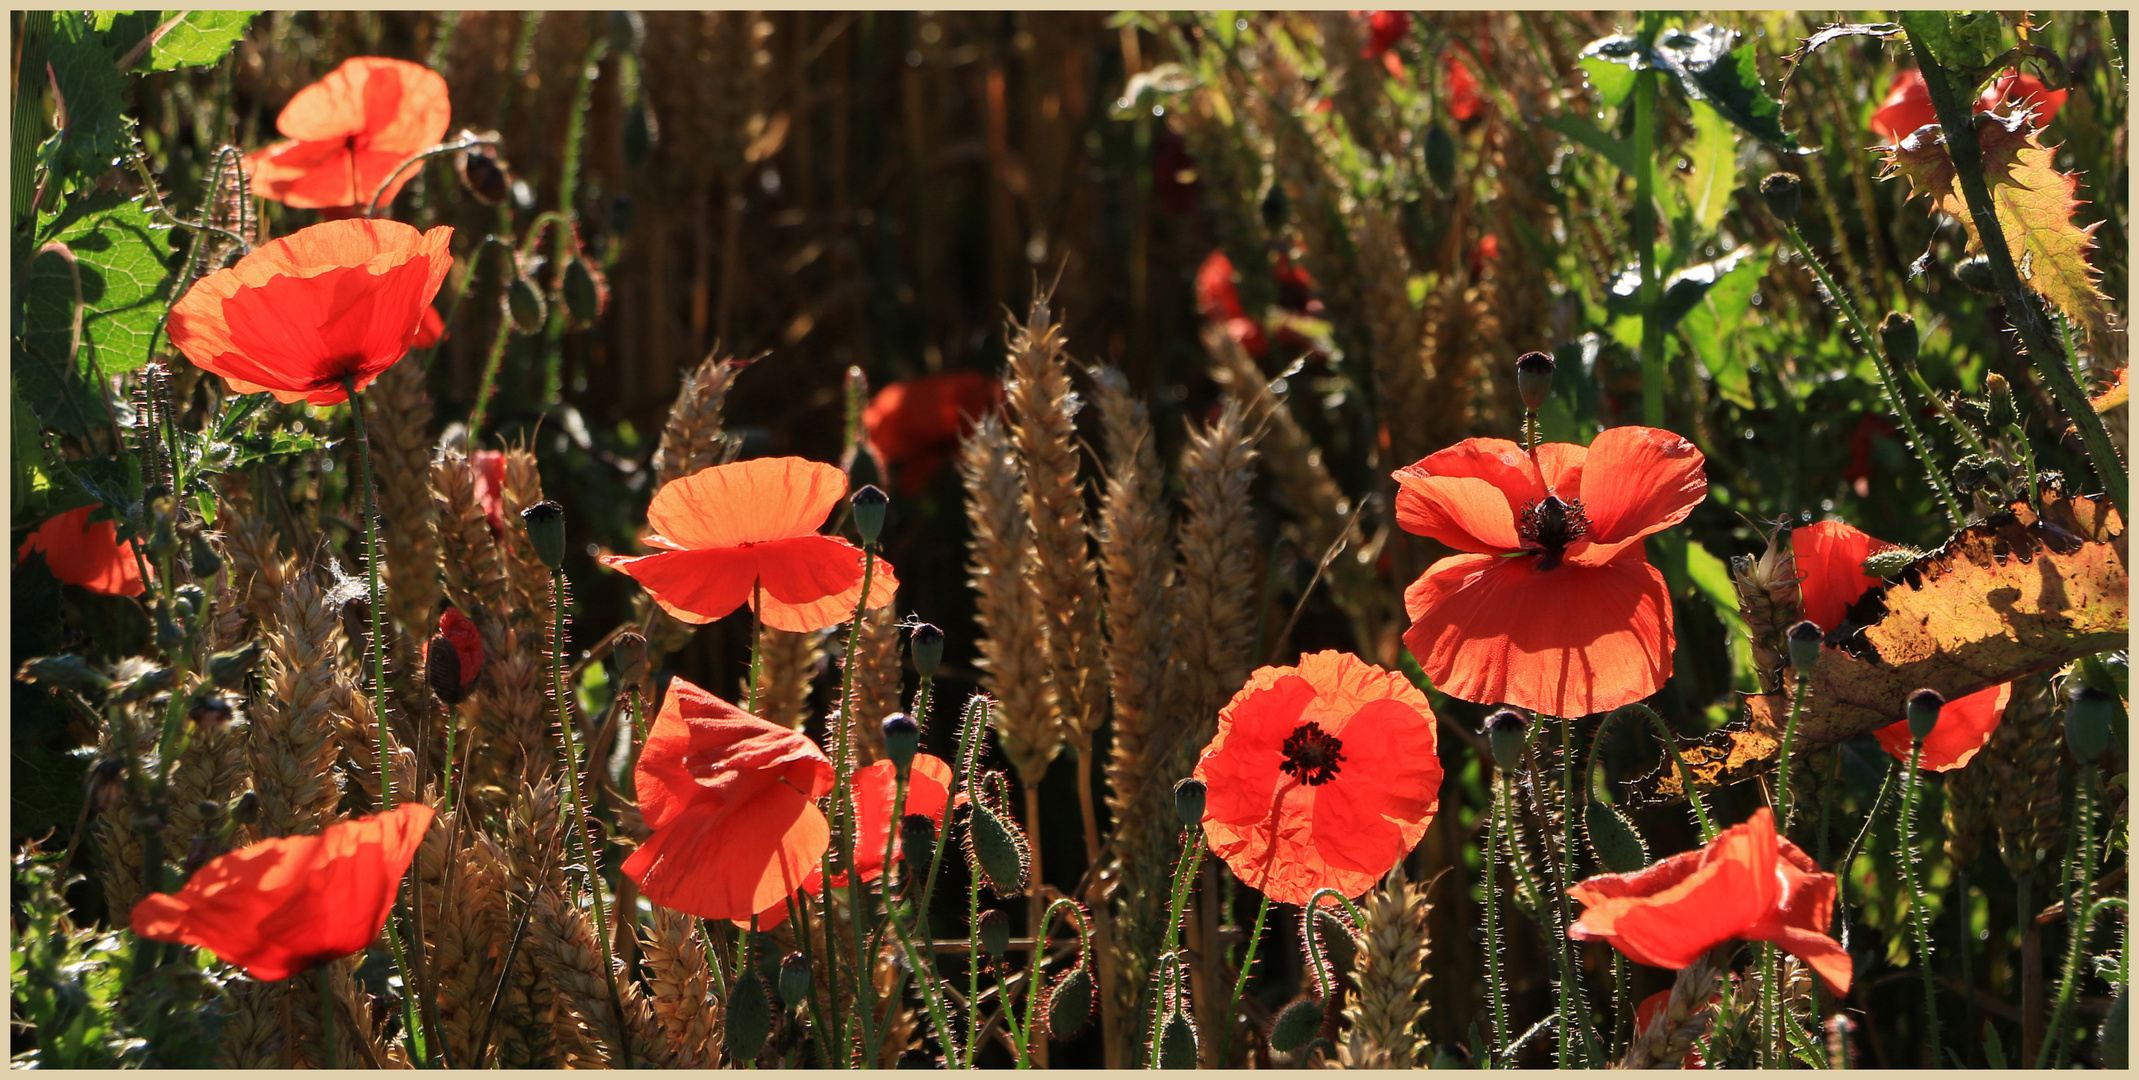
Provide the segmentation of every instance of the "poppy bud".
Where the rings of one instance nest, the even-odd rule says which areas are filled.
[[[812,971],[808,958],[800,952],[790,952],[781,962],[778,981],[779,992],[785,1006],[791,1010],[807,999],[811,987]]]
[[[170,604],[159,606],[155,613],[155,642],[158,648],[167,655],[173,655],[183,648],[186,642],[186,635],[175,618],[176,608],[186,601],[179,600]],[[186,604],[187,614],[190,615],[190,605]]]
[[[1457,149],[1455,142],[1445,127],[1437,123],[1429,127],[1425,135],[1423,154],[1428,174],[1436,189],[1445,194],[1453,192],[1456,177]]]
[[[1985,384],[1987,403],[1987,422],[1992,432],[1998,432],[2018,421],[2018,415],[2008,380],[2002,374],[1992,373],[1986,376]]]
[[[1867,576],[1884,579],[1895,577],[1923,555],[1922,551],[1905,545],[1897,545],[1868,555],[1862,564],[1862,570]]]
[[[1207,800],[1207,786],[1201,781],[1191,777],[1177,782],[1174,789],[1174,797],[1177,816],[1184,827],[1195,828],[1203,821]]]
[[[62,654],[57,656],[37,658],[24,663],[17,673],[19,681],[40,683],[55,689],[66,688],[82,691],[102,691],[110,686],[110,680],[81,657],[73,654]]]
[[[603,313],[607,305],[607,288],[599,273],[583,259],[576,257],[566,264],[562,290],[569,328],[577,329],[592,326]]]
[[[2114,698],[2100,689],[2079,682],[2071,691],[2065,719],[2065,734],[2068,747],[2077,761],[2087,763],[2098,759],[2107,747],[2115,712]]]
[[[1540,351],[1530,351],[1516,361],[1516,381],[1518,390],[1526,410],[1534,412],[1541,408],[1549,395],[1555,371],[1555,360],[1550,354]]]
[[[546,305],[540,291],[534,283],[524,276],[516,276],[507,291],[508,312],[516,330],[522,334],[532,334],[541,330],[547,319]]]
[[[981,954],[1000,960],[1008,955],[1010,934],[1007,918],[1000,909],[989,909],[981,914],[977,927],[977,936]]]
[[[2129,1028],[2128,990],[2120,986],[2097,1033],[2099,1054],[2105,1068],[2113,1070],[2126,1070],[2129,1066],[2128,1048]]]
[[[874,544],[880,534],[889,498],[882,490],[870,483],[855,492],[851,499],[857,531],[865,544]]]
[[[1093,983],[1086,968],[1080,965],[1071,969],[1049,986],[1046,999],[1046,1018],[1048,1035],[1052,1040],[1067,1041],[1081,1033],[1090,1021],[1095,993]]]
[[[1962,457],[1956,465],[1953,476],[1956,488],[1962,493],[1971,493],[1982,486],[1988,479],[1987,463],[1978,455],[1970,454]]]
[[[1913,369],[1916,363],[1920,344],[1917,325],[1912,316],[1900,311],[1892,311],[1884,318],[1878,328],[1879,336],[1891,362],[1904,370]]]
[[[621,680],[628,686],[636,687],[645,685],[649,670],[649,662],[647,640],[640,633],[628,631],[618,635],[613,644],[613,654],[617,661]]]
[[[1913,740],[1921,741],[1928,738],[1934,731],[1945,703],[1944,697],[1934,690],[1921,689],[1909,695],[1906,702],[1906,717]]]
[[[1796,674],[1801,678],[1809,678],[1818,662],[1823,634],[1821,628],[1810,620],[1803,620],[1792,626],[1788,632],[1790,660]]]
[[[944,648],[945,638],[944,633],[934,625],[924,623],[914,627],[910,634],[909,646],[914,668],[924,680],[934,678],[940,666]]]
[[[1513,710],[1503,709],[1489,717],[1486,726],[1492,753],[1497,766],[1504,772],[1512,772],[1520,766],[1527,738],[1527,723],[1521,714]]]
[[[88,771],[85,780],[85,794],[91,809],[100,812],[111,810],[120,804],[124,797],[124,761],[115,757],[103,757],[94,762]]]
[[[1174,1011],[1163,1026],[1160,1044],[1160,1069],[1192,1069],[1196,1067],[1199,1052],[1197,1034],[1192,1021],[1182,1011]]]
[[[564,511],[560,504],[546,500],[523,509],[521,513],[531,544],[542,563],[552,571],[560,570],[565,551]]]
[[[210,691],[204,691],[193,700],[188,710],[188,717],[194,724],[206,728],[219,728],[231,721],[233,714],[232,706],[221,694]]]
[[[168,495],[168,490],[163,484],[151,486],[151,491],[165,491],[163,495],[151,495],[147,500],[150,518],[150,533],[146,543],[147,552],[154,557],[151,561],[159,561],[161,557],[176,551],[178,544],[176,532],[177,502]]]
[[[1325,1008],[1322,1002],[1312,997],[1302,997],[1287,1005],[1274,1020],[1269,1035],[1270,1048],[1285,1053],[1294,1053],[1309,1045],[1319,1034],[1325,1017]]]
[[[257,822],[260,814],[260,801],[257,792],[249,790],[236,800],[231,809],[231,820],[239,826],[248,826]]]
[[[731,991],[727,1005],[725,1051],[732,1064],[740,1065],[755,1061],[763,1049],[771,1027],[771,1008],[764,986],[756,971],[746,970],[738,979]]]
[[[909,879],[924,879],[928,873],[936,850],[936,835],[935,822],[929,816],[921,814],[908,814],[901,820],[901,858],[905,862]]]
[[[206,580],[211,578],[221,569],[222,561],[210,543],[201,535],[195,535],[191,545],[191,571],[197,579]]]
[[[1029,858],[1027,842],[1019,826],[983,799],[975,799],[971,804],[971,816],[966,836],[968,859],[987,885],[998,897],[1022,894],[1024,889]]]
[[[176,681],[176,670],[167,667],[152,670],[137,677],[117,691],[116,699],[123,703],[135,702],[169,690]]]
[[[1289,204],[1281,184],[1273,183],[1262,200],[1259,209],[1266,228],[1273,232],[1279,231],[1285,222],[1289,211]]]
[[[917,723],[906,713],[892,713],[882,723],[886,757],[892,761],[896,774],[903,779],[909,772],[911,763],[918,750],[919,730]]]
[[[1777,172],[1769,175],[1760,182],[1759,191],[1770,211],[1780,220],[1787,223],[1794,222],[1798,216],[1801,204],[1800,178],[1792,173]]]
[[[510,181],[506,170],[497,157],[495,146],[475,146],[455,156],[456,172],[465,189],[479,201],[486,205],[499,205],[510,196]]]
[[[2010,481],[2013,475],[2013,465],[2002,457],[1993,456],[1984,460],[1982,464],[1984,473],[1988,481],[1997,484],[2002,485]]]
[[[1631,873],[1648,865],[1650,861],[1645,840],[1632,823],[1618,809],[1592,797],[1587,803],[1584,816],[1584,825],[1592,852],[1603,867],[1610,873]]]
[[[1959,282],[1978,293],[1991,294],[1997,291],[1996,280],[1986,256],[1977,256],[1958,263],[1953,270],[1954,276]]]

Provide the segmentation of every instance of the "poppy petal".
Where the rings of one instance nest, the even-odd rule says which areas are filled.
[[[829,759],[806,735],[763,720],[680,678],[671,680],[661,708],[645,740],[634,775],[642,817],[657,832],[695,803],[726,805],[747,800],[767,786],[780,785],[803,792],[813,799],[830,791],[835,780]]]
[[[667,484],[655,494],[648,511],[648,527],[674,545],[687,548],[716,548],[805,536],[815,533],[848,490],[849,480],[836,466],[795,457],[757,458],[707,468]]]
[[[1990,740],[2002,721],[2003,713],[2010,701],[2013,683],[2005,683],[1949,701],[1941,708],[1937,725],[1924,744],[1918,768],[1930,772],[1945,772],[1965,767]],[[1875,734],[1883,749],[1898,760],[1907,762],[1913,747],[1913,737],[1906,720],[1879,728]]]
[[[1852,981],[1853,963],[1849,955],[1838,942],[1826,934],[1791,926],[1777,926],[1770,932],[1747,936],[1745,940],[1768,941],[1801,960],[1821,977],[1831,993],[1839,997],[1847,995]]]
[[[725,616],[748,603],[758,574],[759,559],[754,549],[736,547],[704,550],[664,551],[642,556],[603,556],[600,563],[629,575],[641,584],[663,610],[679,620],[693,624],[705,624]]]
[[[1579,557],[1571,553],[1568,561],[1601,566],[1638,544],[1639,539],[1681,522],[1706,495],[1705,458],[1689,441],[1669,431],[1631,425],[1605,430],[1590,445],[1580,497],[1589,524],[1588,547]]]
[[[1700,852],[1698,869],[1656,893],[1612,897],[1588,906],[1568,934],[1578,940],[1608,940],[1635,962],[1672,969],[1683,969],[1715,945],[1743,937],[1771,915],[1782,888],[1777,870],[1778,842],[1769,812],[1763,807],[1744,823],[1726,830]],[[1579,900],[1596,892],[1577,887],[1569,892]]]
[[[1220,713],[1218,730],[1200,757],[1193,775],[1206,784],[1205,824],[1220,823],[1233,829],[1266,828],[1278,787],[1286,778],[1281,769],[1283,740],[1302,723],[1303,714],[1316,698],[1315,686],[1287,668],[1267,667],[1258,670]]]
[[[659,905],[708,919],[746,919],[782,899],[818,863],[830,841],[829,821],[810,799],[785,784],[771,784],[747,799],[717,809],[696,804],[655,832],[625,861],[623,872],[638,882],[642,895]]]
[[[766,626],[789,632],[806,632],[841,624],[852,618],[861,599],[863,582],[862,550],[841,538],[813,534],[756,545],[757,567],[763,587],[762,619]],[[892,603],[899,583],[888,562],[876,557],[868,585],[868,606],[871,611]]]
[[[1412,851],[1437,811],[1442,772],[1431,720],[1418,708],[1401,700],[1385,699],[1362,706],[1341,729],[1344,758],[1338,780],[1317,789],[1312,839],[1324,860],[1333,866],[1379,877]]]
[[[1516,526],[1516,513],[1505,493],[1488,481],[1474,477],[1445,477],[1419,474],[1407,469],[1395,472],[1400,488],[1394,504],[1398,525],[1411,533],[1432,538],[1460,551],[1487,554],[1517,551],[1522,545]]]
[[[1846,609],[1880,581],[1864,573],[1862,565],[1871,554],[1893,547],[1841,521],[1824,521],[1793,530],[1790,538],[1794,565],[1801,575],[1800,588],[1803,615],[1825,631],[1832,631],[1844,622]]]
[[[1534,556],[1457,555],[1436,563],[1406,591],[1405,604],[1412,623],[1403,640],[1440,691],[1469,702],[1510,704],[1555,716],[1578,716],[1613,709],[1656,693],[1671,673],[1672,613],[1665,581],[1636,547],[1607,566],[1565,565],[1541,572]]]
[[[103,595],[132,596],[142,593],[143,581],[132,542],[118,542],[115,521],[89,522],[90,514],[98,507],[85,506],[59,514],[41,524],[18,549],[18,564],[33,551],[43,551],[49,571],[59,580]]]

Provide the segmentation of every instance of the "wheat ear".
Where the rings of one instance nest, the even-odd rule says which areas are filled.
[[[999,418],[984,416],[961,449],[960,468],[965,483],[971,532],[969,569],[977,601],[977,621],[983,635],[978,647],[987,688],[1000,702],[996,715],[1003,750],[1024,783],[1036,785],[1061,745],[1061,732],[1055,721],[1054,692],[1046,660],[1045,630],[1037,602],[1025,585],[1027,566],[1035,556],[1014,449]]]

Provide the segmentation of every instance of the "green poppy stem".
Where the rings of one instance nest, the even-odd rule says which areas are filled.
[[[1264,892],[1248,941],[1248,949],[1221,1015],[1220,1049],[1219,1068],[1230,1068],[1229,1059],[1233,1016],[1255,962],[1271,901],[1268,894]]]
[[[330,1070],[340,1069],[339,1041],[330,976],[332,962],[317,964],[313,969],[316,973],[318,992],[321,1003],[321,1013],[323,1048],[325,1067]]]
[[[552,689],[561,736],[570,820],[567,830],[581,849],[603,963],[603,968],[620,1025],[626,1023],[615,971],[602,886],[600,841],[593,833],[592,822],[579,781],[580,761],[570,711],[564,661],[565,641],[564,587],[565,579],[562,568],[551,571],[553,622],[551,649]],[[622,1047],[626,1067],[629,1067],[630,1050]]]
[[[2090,762],[2080,769],[2075,785],[2071,856],[2074,891],[2065,904],[2065,916],[2070,926],[2067,953],[2047,1040],[2038,1053],[2033,1066],[2038,1069],[2049,1067],[2054,1047],[2055,1068],[2064,1069],[2069,1061],[2070,1040],[2066,1037],[2093,917],[2094,854],[2093,850],[2094,792],[2098,767]]]
[[[1508,778],[1496,768],[1492,784],[1489,832],[1485,864],[1485,942],[1487,957],[1487,989],[1492,1039],[1487,1056],[1506,1053],[1509,1027],[1506,1000],[1506,982],[1501,968],[1503,945],[1498,910],[1500,866],[1505,840],[1505,820]]]
[[[1931,968],[1932,944],[1924,894],[1917,870],[1918,856],[1914,817],[1920,783],[1918,774],[1924,740],[1914,739],[1903,782],[1903,795],[1900,813],[1899,862],[1910,904],[1910,921],[1915,941],[1916,961],[1921,973],[1924,994],[1927,1044],[1933,1066],[1943,1066],[1945,1062],[1936,999],[1936,986]]]

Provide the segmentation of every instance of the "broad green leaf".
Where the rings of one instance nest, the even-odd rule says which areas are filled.
[[[1730,206],[1731,196],[1736,186],[1735,129],[1719,112],[1700,100],[1690,103],[1696,137],[1685,153],[1692,167],[1690,172],[1676,172],[1672,174],[1702,232],[1712,232]]]
[[[1708,103],[1733,123],[1766,142],[1788,150],[1796,150],[1795,139],[1780,126],[1780,104],[1767,95],[1757,69],[1756,46],[1750,42],[1737,44],[1738,33],[1709,23],[1689,31],[1672,30],[1660,37],[1652,53],[1656,66],[1673,74],[1690,98]]]
[[[1897,11],[1898,20],[1912,38],[1922,42],[1942,65],[1961,68],[1982,68],[1988,66],[2003,50],[2003,27],[2001,18],[1996,11],[1966,12],[1929,10]]]
[[[1719,393],[1744,408],[1753,408],[1748,371],[1738,332],[1750,307],[1750,300],[1769,263],[1765,254],[1756,254],[1740,259],[1718,277],[1681,321],[1696,356],[1714,379]]]
[[[1648,58],[1634,37],[1622,34],[1599,39],[1584,48],[1577,61],[1605,105],[1616,107],[1624,104],[1634,90],[1638,72],[1651,66]]]
[[[103,175],[131,146],[132,122],[123,112],[124,83],[111,50],[106,47],[86,12],[54,12],[48,58],[67,124],[48,145],[51,163],[63,176],[75,180],[90,180]]]
[[[48,243],[63,244],[73,257],[74,271],[65,258],[48,253],[32,262],[27,288],[23,333],[25,349],[62,363],[67,359],[71,344],[75,275],[78,269],[82,310],[80,354],[74,358],[78,369],[106,376],[136,369],[148,361],[148,348],[166,309],[172,283],[169,227],[154,222],[141,204],[115,192],[104,192],[74,201],[58,213],[41,218],[39,231]]]
[[[213,64],[221,60],[244,34],[257,11],[190,10],[154,43],[145,59],[146,70],[156,71]]]
[[[1726,563],[1699,544],[1688,542],[1686,556],[1686,570],[1696,591],[1709,602],[1723,623],[1729,638],[1734,688],[1743,692],[1756,692],[1759,688],[1757,669],[1751,648],[1750,632],[1739,610],[1737,593]]]
[[[1621,139],[1608,133],[1586,118],[1572,113],[1544,117],[1540,122],[1545,126],[1564,135],[1585,147],[1597,153],[1630,177],[1637,171],[1636,151],[1628,140]]]

